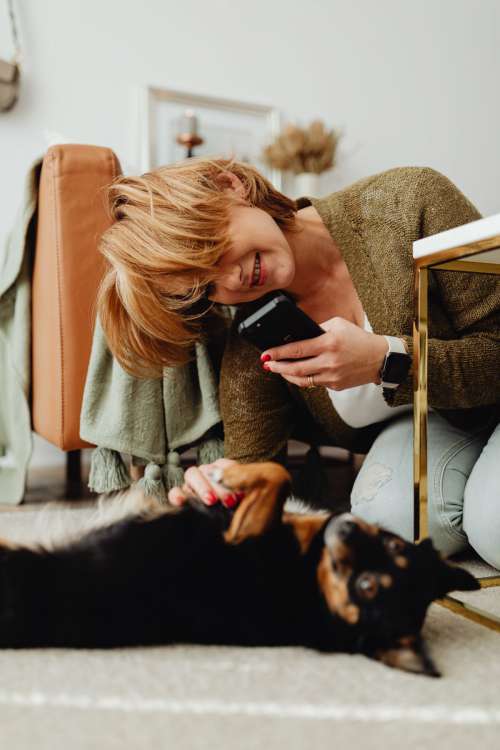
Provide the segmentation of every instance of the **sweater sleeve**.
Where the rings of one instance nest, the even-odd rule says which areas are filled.
[[[276,460],[283,463],[286,459],[287,442],[292,432],[294,404],[284,380],[264,371],[261,364],[259,352],[241,337],[237,333],[235,321],[229,332],[222,361],[219,388],[219,400],[224,429],[224,456],[245,463],[259,461]]]
[[[462,409],[500,403],[500,276],[436,270],[429,273],[429,293],[430,335],[428,342],[428,396],[430,406],[443,409]],[[420,236],[425,237],[481,218],[481,214],[451,181],[435,170],[424,168],[420,172],[416,195],[421,196],[420,221]],[[440,305],[456,333],[454,339],[444,340],[432,337],[432,304]],[[411,402],[413,397],[413,375],[411,371],[406,380],[394,391],[386,395],[389,405],[396,406]],[[403,336],[409,351],[413,355],[413,337]]]

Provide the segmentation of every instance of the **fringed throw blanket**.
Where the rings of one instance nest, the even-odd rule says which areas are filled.
[[[31,369],[31,275],[34,245],[34,234],[39,182],[42,158],[37,158],[27,173],[22,200],[12,228],[7,237],[4,249],[0,251],[0,470],[0,502],[14,504],[21,502],[24,495],[27,471],[32,451],[32,442],[30,403]]]
[[[179,452],[197,446],[197,463],[208,463],[224,456],[223,433],[218,398],[218,376],[223,340],[216,340],[209,346],[202,343],[196,343],[194,360],[184,366],[165,369],[163,379],[138,379],[126,373],[112,356],[107,346],[102,329],[97,320],[84,393],[80,424],[80,434],[82,439],[99,446],[93,451],[89,487],[96,492],[109,492],[124,489],[133,483],[121,453],[130,455],[133,464],[145,466],[144,477],[138,482],[147,493],[165,502],[169,488],[182,485],[184,477]],[[227,307],[229,323],[234,312],[233,308]]]

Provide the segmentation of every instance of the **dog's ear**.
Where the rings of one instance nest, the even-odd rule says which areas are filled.
[[[419,550],[423,552],[429,562],[430,568],[429,572],[435,585],[435,589],[434,598],[439,598],[451,591],[459,590],[466,591],[478,590],[480,585],[476,578],[466,570],[458,566],[452,564],[445,560],[441,555],[434,547],[430,538],[425,538],[418,546]]]
[[[406,636],[398,639],[393,645],[375,650],[371,655],[371,657],[391,667],[414,673],[423,674],[434,677],[441,677],[440,673],[429,656],[421,638],[416,636]]]
[[[464,569],[443,561],[442,564],[438,581],[440,596],[443,596],[449,592],[457,590],[464,591],[469,591],[478,590],[480,587],[478,580],[470,573]]]

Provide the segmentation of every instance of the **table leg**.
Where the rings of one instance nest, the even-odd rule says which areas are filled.
[[[414,540],[419,541],[428,535],[428,512],[427,459],[427,427],[428,409],[427,386],[428,352],[428,268],[417,268],[415,275],[415,311],[413,332],[414,348],[414,375],[413,379],[414,391]]]

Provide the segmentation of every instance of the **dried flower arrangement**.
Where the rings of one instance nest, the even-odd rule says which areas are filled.
[[[305,172],[319,174],[333,167],[335,162],[335,155],[340,134],[333,130],[327,131],[322,121],[316,119],[306,129],[291,124],[287,125],[273,143],[264,148],[262,155],[263,160],[267,166],[298,174]]]

